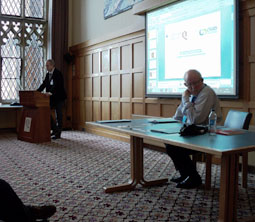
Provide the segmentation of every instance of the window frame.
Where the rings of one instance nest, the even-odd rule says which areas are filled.
[[[26,75],[25,62],[26,54],[25,56],[26,40],[26,30],[25,23],[32,24],[42,24],[45,29],[43,35],[44,35],[43,40],[43,47],[42,45],[43,53],[43,61],[42,71],[39,82],[41,83],[46,74],[44,67],[46,60],[50,57],[51,51],[49,47],[49,40],[51,39],[51,35],[49,30],[51,30],[51,13],[52,5],[52,0],[43,0],[44,7],[43,12],[43,17],[41,18],[25,17],[25,0],[21,0],[21,12],[20,16],[3,14],[1,9],[3,0],[0,0],[0,20],[5,22],[8,21],[11,23],[14,22],[19,22],[21,31],[20,32],[19,42],[17,45],[21,46],[20,50],[21,68],[19,75],[20,75],[20,84],[19,88],[14,90],[26,90],[26,82],[27,84]],[[3,99],[2,96],[2,88],[1,83],[0,86],[0,103],[8,103],[19,100],[19,98],[11,99],[13,98]],[[2,74],[3,62],[2,64],[3,59],[1,49],[0,51],[0,84],[2,79]],[[0,34],[0,45],[6,45],[3,41],[4,35]],[[0,32],[1,30],[2,25],[1,23]],[[4,32],[8,34],[10,32]]]

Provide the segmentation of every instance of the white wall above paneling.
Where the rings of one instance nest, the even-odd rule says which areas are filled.
[[[104,38],[111,37],[112,34],[121,32],[121,30],[127,30],[133,27],[140,26],[144,28],[145,24],[145,20],[144,16],[134,15],[132,10],[129,10],[109,18],[105,20],[103,15],[104,5],[104,0],[70,0],[69,3],[70,10],[69,11],[69,26],[72,33],[68,37],[72,39],[69,42],[69,46],[71,46],[91,40],[99,39]]]

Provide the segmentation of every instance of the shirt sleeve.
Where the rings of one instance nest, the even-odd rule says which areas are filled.
[[[177,120],[181,121],[183,120],[183,116],[186,116],[186,110],[190,108],[190,107],[194,105],[193,104],[190,100],[191,97],[189,96],[182,96],[181,104],[179,105],[173,118]]]
[[[46,86],[46,77],[45,79],[42,84],[41,84],[37,90],[37,91],[42,92]]]
[[[187,117],[187,123],[190,124],[207,124],[209,114],[211,109],[215,106],[216,102],[216,98],[213,92],[207,87],[205,87],[199,94],[196,99],[195,102],[191,102],[190,97],[186,96],[182,98],[181,104],[179,105],[173,118],[177,120],[183,121],[182,120],[184,115],[185,116]]]
[[[173,117],[175,120],[182,121],[183,118],[183,114],[181,110],[182,110],[182,108],[183,104],[181,103],[178,107],[174,116]]]
[[[214,106],[215,100],[213,93],[209,93],[211,92],[207,90],[201,92],[194,103],[189,102],[184,108],[183,110],[183,114],[187,116],[188,123],[191,124],[204,124],[207,122],[208,116],[212,107]]]

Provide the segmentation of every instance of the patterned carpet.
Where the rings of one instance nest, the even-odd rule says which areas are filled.
[[[209,192],[202,189],[187,190],[177,189],[173,183],[164,186],[147,188],[138,187],[135,191],[108,194],[104,193],[102,187],[127,182],[130,177],[130,163],[129,144],[79,131],[64,131],[63,139],[41,144],[33,144],[17,140],[14,133],[0,133],[0,177],[9,182],[25,204],[53,204],[57,205],[57,212],[49,221],[66,222],[95,222],[99,221],[110,222],[123,222],[190,221],[217,221],[218,209],[220,167],[213,165],[212,188]],[[156,179],[160,177],[172,177],[175,173],[172,162],[167,155],[145,149],[144,164],[146,179]],[[244,189],[239,186],[238,217],[255,215],[255,176],[249,174],[248,189]],[[198,169],[204,181],[204,164],[198,164]]]

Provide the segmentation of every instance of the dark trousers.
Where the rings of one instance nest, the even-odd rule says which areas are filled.
[[[2,220],[6,222],[32,222],[31,215],[28,208],[24,205],[20,199],[9,184],[5,181],[1,179],[0,180],[0,220]]]
[[[64,103],[64,101],[60,101],[56,102],[52,107],[51,105],[51,109],[54,109],[55,110],[56,122],[52,116],[51,117],[51,129],[52,129],[54,133],[61,133],[63,125],[63,115],[62,110]]]
[[[192,154],[199,153],[196,151],[187,149],[180,147],[165,144],[166,146],[166,151],[167,153],[171,158],[173,162],[176,169],[177,170],[180,172],[181,176],[185,177],[190,176],[197,176],[198,174],[196,170],[196,167],[192,160],[191,161],[190,155]]]

